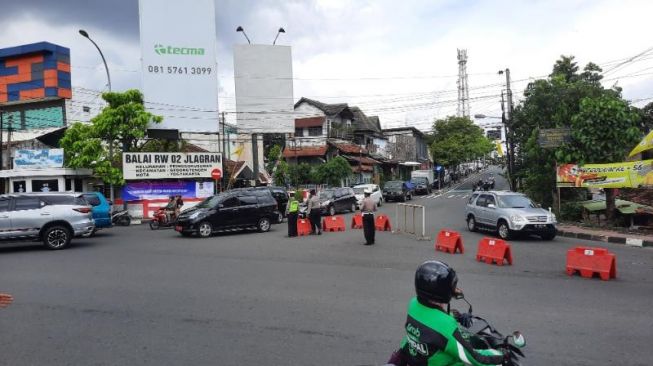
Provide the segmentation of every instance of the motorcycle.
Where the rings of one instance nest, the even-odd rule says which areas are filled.
[[[131,223],[131,216],[130,216],[128,211],[126,210],[121,210],[113,212],[111,219],[113,225],[124,226],[129,226]]]
[[[526,346],[525,338],[521,332],[517,331],[505,336],[493,327],[487,320],[472,313],[472,306],[464,297],[462,293],[455,295],[455,298],[466,302],[469,307],[467,312],[463,313],[453,310],[454,316],[461,326],[467,330],[471,335],[470,342],[475,349],[493,349],[501,351],[508,355],[508,359],[504,365],[509,366],[519,366],[520,359],[525,357],[521,349]]]
[[[170,220],[168,220],[168,215],[166,215],[166,210],[163,206],[154,212],[152,219],[149,223],[149,225],[152,230],[156,230],[165,227],[169,227],[174,226],[176,219],[175,214],[171,214]]]

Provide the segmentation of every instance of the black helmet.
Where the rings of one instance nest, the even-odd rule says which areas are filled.
[[[440,261],[431,260],[423,263],[419,266],[415,274],[415,286],[418,299],[429,300],[441,303],[449,303],[451,299],[455,294],[458,280],[456,272],[445,263]]]

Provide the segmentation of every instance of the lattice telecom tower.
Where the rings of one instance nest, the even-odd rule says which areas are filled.
[[[467,53],[466,49],[457,49],[458,57],[457,55],[458,60],[459,70],[457,85],[458,85],[458,104],[457,115],[460,117],[469,117],[470,115],[469,97],[468,76],[466,68],[467,60]]]

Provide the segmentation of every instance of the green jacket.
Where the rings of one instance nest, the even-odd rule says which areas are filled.
[[[407,320],[405,326],[406,334],[401,343],[400,351],[404,359],[412,366],[419,366],[472,365],[476,366],[493,365],[503,365],[503,354],[495,350],[475,350],[468,340],[469,334],[461,330],[455,318],[441,310],[423,305],[414,297],[409,303]]]
[[[292,199],[291,197],[287,203],[286,210],[286,214],[290,213],[294,213],[298,212],[299,208],[299,202],[293,197]]]

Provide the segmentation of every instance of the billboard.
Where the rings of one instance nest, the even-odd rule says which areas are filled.
[[[600,164],[587,164],[583,165],[573,164],[564,164],[557,167],[557,187],[564,187],[608,188],[653,188],[653,160]]]
[[[177,129],[183,132],[218,132],[218,81],[217,72],[215,11],[214,0],[195,0],[191,3],[175,0],[139,0],[140,32],[143,90],[146,108],[153,113],[164,117],[163,122],[156,125],[156,129]]]
[[[247,45],[234,46],[234,68],[237,120],[238,128],[245,133],[294,133],[294,109],[292,59],[290,46],[266,45]]]
[[[217,171],[222,175],[222,153],[171,153],[148,152],[144,153],[122,153],[123,171],[123,176],[125,180],[168,179],[211,178],[213,173]]]
[[[36,150],[22,149],[15,150],[14,163],[14,169],[36,169],[59,168],[63,167],[64,153],[64,149],[40,149]]]
[[[206,182],[184,181],[161,182],[156,181],[154,182],[129,182],[124,185],[122,189],[122,198],[129,201],[149,199],[166,199],[171,196],[175,195],[179,195],[185,198],[204,198],[212,196],[214,192],[214,182],[210,181]]]

